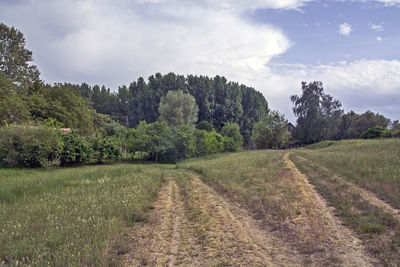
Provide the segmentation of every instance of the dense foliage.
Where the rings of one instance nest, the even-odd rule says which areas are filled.
[[[130,128],[135,127],[142,121],[152,123],[158,120],[160,116],[160,103],[170,91],[179,91],[193,96],[199,109],[197,122],[208,121],[218,132],[227,123],[234,123],[238,124],[245,143],[249,142],[255,122],[256,123],[268,113],[268,106],[267,102],[262,94],[252,88],[233,82],[229,82],[223,77],[218,76],[211,78],[204,76],[196,76],[190,75],[186,76],[178,75],[171,73],[165,75],[157,74],[150,76],[147,83],[141,76],[137,81],[132,82],[129,87],[125,86],[118,87],[118,92],[112,92],[104,87],[100,87],[96,85],[92,87],[84,83],[80,85],[71,85],[85,98],[93,103],[93,106],[97,112],[110,115],[113,119]]]
[[[0,127],[0,163],[14,166],[35,167],[48,166],[56,163],[63,146],[62,139],[56,130],[50,128],[34,126],[16,126],[12,125],[7,127]]]
[[[260,122],[256,123],[252,139],[255,144],[256,148],[260,149],[273,148],[277,148],[283,145],[288,141],[289,137],[287,129],[288,122],[283,115],[276,111],[272,111],[263,118]]]
[[[370,128],[361,135],[360,137],[364,139],[371,139],[382,138],[386,138],[391,137],[391,135],[390,131],[380,126],[375,126],[377,127]]]
[[[340,108],[342,104],[337,100],[333,99],[330,95],[325,94],[321,82],[314,82],[307,84],[306,82],[302,82],[302,96],[294,95],[290,97],[294,105],[293,110],[294,113],[297,117],[297,124],[295,133],[295,137],[306,143],[313,143],[328,139],[334,138],[334,134],[340,121],[340,117],[343,112]]]
[[[194,97],[189,94],[186,94],[179,90],[180,91],[171,91],[166,94],[166,96],[162,97],[159,107],[159,111],[160,115],[159,120],[166,121],[171,128],[175,130],[182,125],[194,126],[197,121],[198,117],[198,108],[196,103]]]
[[[362,114],[358,114],[353,111],[343,114],[340,102],[329,95],[325,94],[321,82],[316,82],[310,83],[302,82],[302,96],[293,95],[291,99],[294,105],[293,109],[294,113],[297,117],[297,124],[292,137],[304,143],[309,144],[325,140],[355,139],[359,138],[394,137],[400,136],[399,131],[398,121],[394,121],[391,125],[390,120],[382,115],[371,111],[367,111]],[[387,128],[392,127],[391,131]]]

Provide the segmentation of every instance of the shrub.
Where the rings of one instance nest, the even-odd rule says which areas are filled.
[[[234,123],[228,123],[221,129],[221,133],[223,137],[224,135],[224,147],[225,151],[237,151],[243,144],[243,138],[241,134],[240,133],[240,129],[238,125]]]
[[[41,126],[20,126],[14,125],[0,128],[0,162],[13,166],[37,167],[48,166],[57,163],[63,144],[60,132],[54,129]]]
[[[196,155],[196,140],[193,134],[194,133],[194,129],[192,127],[188,126],[182,125],[177,130],[174,137],[174,145],[176,153],[176,158],[179,159],[184,159],[189,158],[195,155]]]
[[[91,139],[92,143],[93,155],[94,160],[95,158],[100,163],[101,163],[103,159],[107,159],[114,160],[118,159],[121,157],[120,146],[118,139],[111,137],[104,137],[99,135]]]
[[[196,146],[198,155],[202,155],[216,153],[224,151],[224,138],[219,134],[215,132],[215,130],[208,132],[206,130],[202,130],[196,129],[195,132],[196,142]]]
[[[60,156],[60,164],[64,166],[68,165],[77,164],[85,164],[89,162],[93,158],[94,154],[90,141],[86,138],[81,136],[74,132],[69,134],[63,134],[62,139],[64,144]]]
[[[361,135],[360,138],[366,139],[385,138],[390,138],[391,136],[391,135],[390,131],[380,126],[375,126],[377,127],[370,128]]]

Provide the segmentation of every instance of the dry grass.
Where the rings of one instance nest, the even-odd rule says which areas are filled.
[[[119,235],[136,221],[144,220],[143,213],[153,200],[162,180],[162,171],[158,167],[123,164],[118,165],[92,166],[66,169],[44,170],[1,170],[0,185],[1,190],[0,219],[0,264],[42,266],[46,265],[60,266],[94,265],[99,266],[111,264],[107,258],[107,252],[113,245],[114,237]]]

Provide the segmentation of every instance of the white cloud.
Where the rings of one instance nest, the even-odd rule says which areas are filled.
[[[347,23],[344,23],[339,25],[339,33],[345,36],[349,36],[352,30],[352,26],[351,25]]]
[[[384,29],[383,25],[379,25],[373,24],[371,22],[370,26],[371,24],[371,29],[375,31],[379,31],[377,32],[382,31],[384,30]]]
[[[35,60],[42,72],[44,79],[51,82],[67,80],[73,82],[92,81],[114,87],[123,83],[128,83],[139,76],[145,76],[158,72],[196,73],[210,75],[228,75],[245,70],[260,70],[273,57],[283,53],[291,46],[289,39],[277,28],[271,25],[253,25],[244,20],[234,11],[247,8],[297,8],[310,0],[296,0],[274,1],[270,0],[248,1],[226,1],[208,0],[204,2],[188,1],[141,0],[134,3],[121,0],[117,6],[114,1],[108,0],[93,1],[89,0],[58,1],[40,0],[31,0],[18,6],[0,6],[0,16],[23,31],[29,45],[34,52]],[[216,3],[227,6],[225,9],[216,8]]]
[[[383,40],[382,37],[378,36],[376,38],[377,41],[381,42]]]
[[[305,81],[309,82],[316,81],[322,81],[326,92],[341,101],[346,111],[353,110],[357,112],[363,112],[369,109],[381,113],[394,119],[398,118],[400,113],[400,107],[398,104],[400,100],[400,65],[400,61],[396,60],[361,60],[353,62],[338,62],[337,64],[313,66],[309,66],[300,64],[293,64],[273,66],[266,76],[270,77],[269,87],[264,87],[260,84],[259,88],[269,88],[262,91],[274,108],[278,108],[287,115],[294,122],[294,118],[291,112],[291,104],[288,97],[294,94],[301,94],[300,82]],[[271,88],[279,88],[271,92]]]
[[[42,73],[42,77],[48,82],[64,82],[100,84],[116,89],[118,85],[127,84],[141,76],[145,78],[156,72],[166,73],[172,71],[179,74],[224,75],[227,79],[244,83],[263,92],[271,107],[285,113],[294,122],[289,95],[299,94],[301,81],[322,80],[328,93],[339,99],[351,109],[356,95],[376,96],[400,103],[400,61],[373,61],[341,62],[335,65],[306,66],[301,64],[293,65],[270,65],[271,59],[286,52],[292,44],[288,37],[279,29],[271,25],[251,24],[242,19],[239,13],[245,9],[258,8],[273,8],[298,9],[309,1],[293,0],[278,1],[222,0],[187,1],[169,0],[139,0],[133,3],[127,0],[121,0],[118,5],[113,0],[27,0],[15,5],[3,5],[0,1],[0,16],[3,21],[22,30],[26,38],[28,47],[33,50],[35,61]],[[392,114],[400,114],[398,104],[388,105],[384,101],[377,103],[372,96],[359,104],[360,112],[371,108],[372,104],[377,105],[383,110],[391,110]],[[346,35],[351,33],[351,26],[344,22]]]
[[[382,3],[383,3],[388,6],[400,6],[400,0],[375,0]]]

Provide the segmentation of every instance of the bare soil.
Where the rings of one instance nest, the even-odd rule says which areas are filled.
[[[204,183],[194,174],[187,172],[171,172],[161,190],[152,210],[147,213],[148,222],[136,223],[129,234],[128,243],[128,253],[124,255],[123,262],[125,266],[302,266],[306,265],[317,266],[372,266],[378,264],[376,260],[369,257],[361,241],[354,235],[352,231],[342,225],[341,221],[335,216],[332,209],[328,207],[325,201],[308,182],[307,177],[300,173],[286,153],[284,159],[288,168],[279,175],[290,177],[300,191],[302,203],[296,203],[292,205],[304,205],[298,215],[290,224],[288,231],[297,233],[293,236],[302,240],[293,242],[276,232],[268,230],[266,223],[261,220],[255,220],[250,214],[248,209],[243,209],[238,203],[234,203]],[[307,255],[296,245],[309,242],[316,245],[316,250]]]

